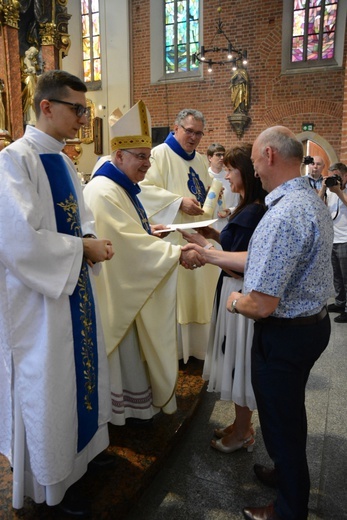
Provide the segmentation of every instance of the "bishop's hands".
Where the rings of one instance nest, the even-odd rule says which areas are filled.
[[[114,253],[113,248],[111,241],[107,239],[87,238],[83,237],[83,250],[84,256],[86,259],[87,263],[91,268],[96,263],[106,261],[104,260],[109,260],[113,257]]]
[[[185,248],[181,249],[180,263],[184,268],[192,270],[196,269],[196,268],[204,266],[205,264],[206,263],[201,254],[200,254],[196,251],[192,249],[186,249],[186,245]]]
[[[152,225],[152,224],[150,225],[152,234],[159,238],[165,238],[171,231],[171,230],[167,228],[168,227],[162,224],[158,224]]]

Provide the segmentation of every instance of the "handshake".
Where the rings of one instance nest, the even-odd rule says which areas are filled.
[[[188,244],[181,248],[181,253],[179,261],[182,266],[187,269],[193,270],[206,264],[206,260],[203,258],[202,254],[204,250],[203,247],[197,248],[196,244]],[[161,224],[151,225],[152,234],[153,233],[159,238],[164,238],[168,234],[168,230],[166,226]],[[179,230],[187,241],[190,237],[194,237],[190,240],[193,242],[193,238],[195,239],[194,242],[198,240],[199,235],[198,233],[190,234],[181,230]],[[204,239],[202,236],[201,238],[203,241]],[[196,250],[200,248],[200,251]],[[199,242],[196,243],[199,245]]]
[[[202,255],[197,252],[197,251],[192,249],[188,249],[186,245],[185,247],[181,249],[180,263],[184,268],[188,269],[193,270],[196,268],[204,266],[206,262],[202,256]]]

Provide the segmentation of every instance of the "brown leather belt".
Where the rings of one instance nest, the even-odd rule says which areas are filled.
[[[324,319],[328,313],[326,306],[318,313],[310,316],[299,317],[295,318],[283,318],[271,316],[256,321],[263,323],[272,323],[278,325],[292,326],[295,325],[308,325],[317,323]]]

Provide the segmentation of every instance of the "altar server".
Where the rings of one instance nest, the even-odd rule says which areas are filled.
[[[36,128],[27,125],[24,137],[16,141],[0,153],[1,188],[0,203],[0,450],[9,460],[13,469],[13,508],[22,508],[24,496],[30,496],[37,504],[45,501],[49,506],[61,503],[63,510],[82,517],[88,512],[74,507],[64,492],[86,472],[88,463],[109,445],[107,423],[110,417],[110,404],[107,359],[94,297],[90,266],[112,258],[113,250],[110,240],[95,238],[91,212],[85,208],[78,177],[72,162],[62,151],[66,138],[74,138],[80,127],[86,123],[86,87],[78,78],[63,71],[53,70],[40,75],[35,94]]]

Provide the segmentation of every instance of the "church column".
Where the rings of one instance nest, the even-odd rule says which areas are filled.
[[[60,69],[59,58],[59,50],[57,46],[58,36],[56,26],[54,23],[46,23],[44,24],[40,24],[41,48],[42,59],[46,70]]]
[[[67,13],[67,0],[52,0],[51,8],[52,12],[52,22],[40,23],[39,34],[40,32],[42,58],[45,65],[45,70],[61,69],[61,62],[63,57],[67,55],[71,43],[68,31],[68,22],[71,16],[71,15]]]
[[[2,97],[6,115],[6,129],[14,140],[21,137],[23,133],[23,121],[22,106],[21,83],[20,59],[18,33],[19,11],[19,2],[15,0],[9,0],[6,4],[2,3],[0,7],[0,77],[4,82],[4,87]]]

